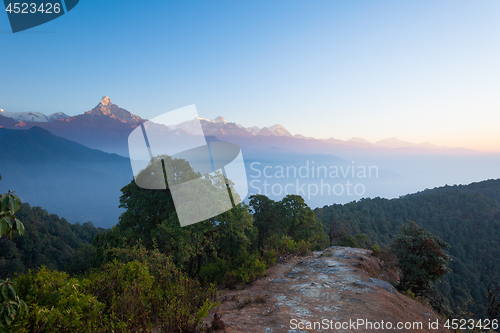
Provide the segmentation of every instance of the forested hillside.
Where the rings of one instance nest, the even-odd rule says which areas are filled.
[[[29,269],[34,269],[44,265],[49,269],[65,270],[72,262],[73,255],[80,249],[90,246],[95,235],[105,230],[101,228],[95,228],[91,222],[80,224],[72,224],[54,214],[50,214],[45,210],[39,207],[30,207],[30,205],[25,203],[16,214],[17,218],[24,224],[26,232],[23,236],[15,235],[12,240],[9,237],[5,236],[0,239],[0,278],[4,278],[8,275],[15,273],[24,273]]]
[[[444,277],[437,289],[449,300],[452,307],[473,312],[476,317],[487,317],[487,288],[490,281],[497,282],[500,275],[498,260],[500,253],[500,180],[489,180],[465,186],[448,186],[425,191],[391,200],[379,198],[365,199],[343,205],[326,206],[315,210],[316,218],[323,224],[325,232],[330,236],[330,241],[335,243],[351,239],[354,235],[365,234],[369,244],[388,245],[399,230],[400,226],[408,220],[412,220],[452,245],[449,251],[452,260],[450,264],[452,272]]]
[[[451,192],[459,190],[465,193],[478,193],[482,194],[490,199],[494,200],[500,207],[500,178],[495,180],[489,180],[480,182],[472,183],[468,185],[456,185],[452,186],[446,185],[447,186],[431,189],[427,189],[423,191],[413,194],[412,195],[428,194],[432,193],[445,192]]]

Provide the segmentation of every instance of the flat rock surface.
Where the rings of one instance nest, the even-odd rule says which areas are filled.
[[[206,319],[207,323],[215,313],[222,314],[222,320],[226,326],[225,332],[284,332],[288,333],[313,332],[450,332],[442,327],[444,322],[427,306],[399,293],[388,281],[398,278],[393,271],[384,267],[384,263],[371,255],[371,251],[344,247],[331,247],[324,251],[316,252],[306,256],[288,259],[270,268],[267,272],[267,276],[237,290],[222,291],[219,304]],[[434,323],[439,322],[438,329],[429,329],[429,322]],[[398,322],[408,328],[397,329]],[[387,329],[390,324],[393,329]]]

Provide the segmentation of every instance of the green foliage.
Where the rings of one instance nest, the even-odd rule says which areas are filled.
[[[348,235],[342,239],[338,244],[338,246],[343,246],[357,248],[358,246],[356,239],[356,238],[351,235]]]
[[[432,234],[425,229],[420,227],[414,221],[408,221],[408,224],[401,227],[401,232],[392,242],[391,247],[398,260],[400,269],[400,289],[404,290],[409,289],[420,295],[429,290],[432,282],[438,281],[443,276],[449,272],[448,264],[449,256],[442,251],[451,246],[438,237]]]
[[[0,313],[0,331],[7,332],[7,328],[11,328],[12,322],[17,319],[17,317],[27,311],[26,305],[17,295],[16,291],[9,279],[5,280],[0,280],[1,306]],[[11,240],[13,237],[13,233],[16,232],[23,236],[25,230],[24,225],[18,220],[15,214],[21,206],[21,200],[10,191],[8,193],[0,196],[0,244],[4,243],[6,240],[3,236],[9,235]],[[1,262],[5,261],[2,257]]]
[[[177,269],[169,259],[157,250],[149,251],[142,247],[130,247],[121,249],[114,249],[106,252],[106,262],[98,269],[94,269],[82,277],[70,277],[67,273],[49,270],[44,267],[35,272],[30,270],[27,274],[20,275],[16,280],[20,295],[29,303],[29,313],[16,320],[13,327],[19,332],[132,332],[161,330],[167,332],[199,332],[201,328],[201,321],[215,304],[216,289],[210,285],[202,286],[195,280],[191,279]]]
[[[19,293],[29,306],[29,312],[14,323],[17,332],[89,332],[102,329],[105,319],[101,313],[104,308],[104,304],[100,302],[92,294],[86,293],[86,284],[78,278],[70,278],[66,272],[52,271],[43,266],[36,271],[30,271],[17,277],[16,281]]]
[[[221,258],[217,258],[212,262],[203,266],[200,271],[199,279],[203,284],[210,283],[214,283],[218,285],[223,285],[227,282],[226,275],[230,274],[232,270],[233,266],[226,260]],[[227,284],[225,287],[229,287]]]
[[[12,240],[13,237],[13,233],[16,232],[23,236],[25,231],[25,227],[16,216],[15,214],[21,206],[21,200],[15,195],[9,191],[9,192],[0,196],[0,237],[5,235],[9,235]]]
[[[160,326],[166,332],[196,332],[200,328],[201,320],[215,304],[216,288],[212,285],[206,285],[202,287],[197,280],[191,279],[174,266],[168,257],[156,250],[148,251],[143,246],[117,249],[113,249],[106,252],[107,261],[102,267],[91,272],[88,277],[89,283],[89,291],[106,305],[105,312],[112,324],[119,327],[118,331],[125,332],[141,329],[145,330]]]
[[[358,234],[354,236],[356,237],[355,238],[357,245],[358,248],[365,248],[367,241],[367,236],[364,234]]]
[[[318,250],[324,248],[327,244],[327,239],[322,229],[322,225],[315,220],[315,215],[313,210],[309,208],[302,197],[297,195],[287,195],[280,201],[283,220],[281,227],[285,230],[285,234],[291,237],[297,242],[304,240],[309,242],[311,249]]]
[[[268,253],[264,258],[257,253],[243,255],[230,262],[226,260],[219,258],[216,261],[202,267],[199,278],[204,284],[209,283],[213,283],[232,289],[239,283],[249,283],[261,277],[265,276],[265,272],[269,265],[275,262],[275,254],[271,252],[265,252]]]
[[[263,195],[258,194],[250,196],[250,206],[252,207],[254,219],[254,225],[257,230],[257,235],[256,248],[262,253],[265,248],[275,249],[277,245],[277,241],[283,236],[288,237],[296,243],[304,242],[308,243],[307,249],[319,250],[325,247],[328,243],[327,238],[322,229],[322,225],[316,221],[314,212],[308,207],[303,198],[297,195],[288,195],[278,202],[272,200]]]
[[[180,227],[172,197],[169,190],[148,190],[138,187],[134,180],[122,189],[123,194],[120,199],[120,207],[127,209],[121,216],[118,224],[109,231],[95,237],[93,243],[95,250],[95,266],[100,266],[107,261],[104,254],[107,249],[127,247],[136,244],[142,244],[148,250],[156,249],[161,253],[169,256],[174,264],[189,276],[198,279],[203,283],[215,283],[220,285],[233,286],[237,283],[248,283],[265,274],[265,269],[276,261],[276,253],[306,253],[311,249],[320,249],[327,244],[326,236],[322,230],[321,224],[314,219],[314,212],[308,207],[300,196],[289,195],[278,203],[271,200],[264,196],[251,196],[254,212],[253,220],[248,206],[241,204],[213,218],[185,227]],[[165,156],[165,163],[174,164],[176,176],[189,178],[196,175],[185,161],[172,159]],[[268,238],[277,236],[276,244],[267,245]],[[251,253],[255,250],[259,250],[260,255]]]
[[[139,327],[146,329],[145,325],[148,320],[146,316],[148,309],[148,299],[153,283],[153,278],[149,272],[147,266],[136,261],[125,263],[119,262],[115,260],[102,266],[102,267],[88,278],[90,292],[106,305],[106,314],[108,314],[111,322],[116,323],[126,323],[129,328],[134,328]]]
[[[26,227],[23,237],[15,237],[11,240],[5,237],[0,240],[0,278],[11,276],[15,273],[26,273],[29,268],[33,270],[44,265],[50,269],[65,270],[72,273],[82,272],[89,267],[93,254],[89,247],[94,236],[105,229],[95,228],[91,222],[71,224],[65,220],[38,207],[32,207],[24,202],[16,214]],[[80,255],[75,257],[75,253]]]
[[[28,310],[26,305],[24,301],[20,300],[12,283],[9,279],[0,281],[0,302],[1,306],[0,311],[0,332],[8,332],[7,328],[11,329],[14,327],[10,325],[16,320],[16,316],[22,315],[26,314]]]
[[[263,252],[264,247],[264,243],[270,235],[279,232],[278,227],[279,225],[280,213],[276,202],[263,195],[257,194],[249,197],[250,201],[249,203],[253,210],[253,224],[257,231],[256,249]]]
[[[375,256],[379,256],[381,253],[381,249],[379,245],[375,244],[373,245],[372,246],[372,255]]]
[[[279,235],[274,235],[268,239],[268,243],[267,247],[274,250],[278,255],[305,255],[310,252],[310,244],[306,240],[302,240],[296,241],[289,236],[285,235],[277,236]]]
[[[488,304],[488,316],[489,320],[500,319],[500,285],[496,285],[492,282],[490,282],[488,286],[487,294]]]
[[[171,194],[169,190],[149,190],[140,188],[134,180],[122,189],[123,194],[120,199],[120,207],[127,209],[121,216],[118,224],[110,231],[95,238],[93,243],[97,251],[96,255],[98,262],[102,261],[102,254],[107,248],[120,247],[141,243],[148,249],[156,248],[162,253],[169,255],[174,263],[192,277],[198,277],[203,266],[215,262],[217,257],[229,262],[246,253],[253,235],[252,218],[246,205],[241,204],[219,215],[205,221],[184,227],[180,226]],[[181,163],[176,173],[192,175],[193,173],[188,164]]]
[[[244,258],[240,258],[239,262],[236,265],[238,268],[232,271],[228,274],[226,274],[224,282],[225,286],[237,284],[238,282],[249,283],[261,277],[265,276],[266,265],[257,254],[253,254]]]
[[[267,268],[276,264],[276,261],[277,255],[275,250],[267,250],[262,253],[262,259],[266,264]]]

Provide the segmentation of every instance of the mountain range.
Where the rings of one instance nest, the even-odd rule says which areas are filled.
[[[68,116],[63,113],[56,113],[49,116],[36,112],[13,113],[2,110],[0,114],[0,127],[11,129],[28,129],[34,126],[43,128],[58,136],[77,142],[89,147],[124,156],[128,156],[128,137],[132,130],[147,120],[126,110],[113,103],[109,97],[105,96],[93,109],[75,116]],[[432,151],[436,152],[451,151],[446,147],[438,147],[427,142],[418,144],[402,141],[395,138],[391,138],[372,143],[362,138],[352,138],[345,141],[333,138],[325,139],[318,139],[297,134],[293,135],[281,124],[260,128],[256,126],[248,127],[228,121],[221,116],[212,120],[204,118],[197,119],[200,123],[206,136],[215,137],[220,140],[233,142],[238,144],[244,149],[264,149],[276,148],[303,153],[324,153],[335,154],[339,152],[348,150],[363,151],[394,150],[399,151]],[[191,135],[196,118],[179,124],[174,124],[167,126],[159,124],[151,124],[174,140],[180,140],[184,135]]]
[[[263,193],[274,199],[281,199],[283,194],[281,190],[293,183],[294,193],[304,196],[311,207],[320,207],[327,204],[348,202],[366,197],[395,197],[420,190],[450,184],[461,184],[498,177],[498,165],[500,156],[466,152],[460,149],[439,149],[429,144],[414,144],[400,141],[394,138],[373,144],[361,138],[355,138],[345,141],[334,139],[322,140],[293,135],[280,124],[263,128],[242,126],[218,117],[212,120],[199,118],[207,141],[228,141],[239,145],[243,152],[249,185],[250,194]],[[99,226],[107,226],[115,224],[119,215],[118,202],[119,190],[133,178],[128,153],[128,135],[138,126],[146,120],[114,104],[108,97],[104,97],[93,109],[78,115],[47,122],[32,122],[13,119],[11,113],[3,113],[9,116],[0,115],[0,135],[1,147],[0,172],[4,179],[0,187],[17,191],[32,204],[40,205],[73,221],[92,221]],[[148,129],[161,131],[174,145],[192,137],[194,119],[179,124],[167,125],[148,123]],[[359,195],[353,196],[348,187],[347,181],[358,186]],[[322,183],[328,183],[331,189],[335,186],[337,195],[326,191]],[[93,209],[78,206],[78,202],[87,202],[91,200]],[[370,168],[378,171],[365,177],[362,170]],[[300,175],[300,170],[310,172],[304,177]],[[93,191],[91,184],[95,185],[97,192]],[[319,168],[323,168],[320,178]],[[283,176],[280,170],[287,171]],[[314,194],[316,187],[319,192]]]
[[[10,118],[18,122],[52,122],[57,120],[66,119],[70,117],[64,113],[60,112],[47,116],[40,112],[21,112],[17,113],[4,111],[3,109],[0,109],[0,115]]]

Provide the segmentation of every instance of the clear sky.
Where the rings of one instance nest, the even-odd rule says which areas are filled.
[[[256,125],[260,127],[280,123],[292,132],[314,137],[346,139],[360,137],[373,141],[391,137],[414,142],[428,141],[440,145],[459,146],[484,150],[500,151],[500,0],[462,1],[453,0],[431,1],[318,1],[242,1],[82,0],[72,11],[58,19],[25,32],[12,34],[6,13],[0,13],[0,108],[13,112],[38,111],[48,114],[58,111],[73,115],[92,109],[104,94],[110,96],[113,102],[144,118],[151,118],[164,112],[195,103],[200,116],[212,119],[220,115],[231,121],[248,126]]]

